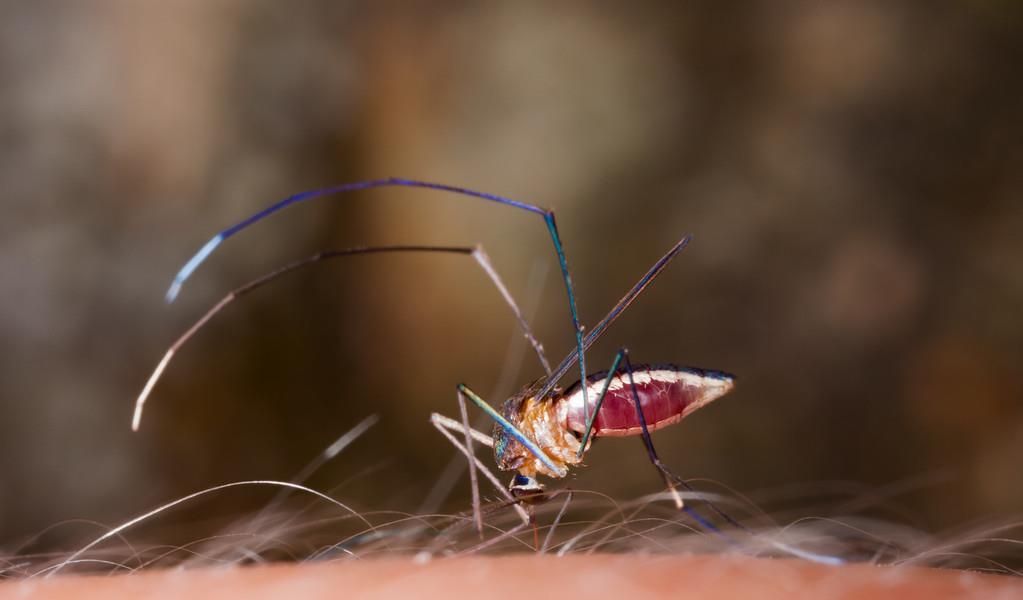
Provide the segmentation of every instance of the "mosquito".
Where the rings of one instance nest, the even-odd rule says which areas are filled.
[[[456,384],[456,395],[461,418],[457,420],[433,412],[430,422],[468,458],[473,499],[473,519],[482,536],[482,519],[477,471],[481,472],[516,507],[525,522],[532,517],[520,506],[543,496],[544,486],[536,477],[564,478],[571,467],[579,465],[596,437],[641,436],[648,455],[676,505],[708,529],[721,535],[717,528],[684,503],[677,488],[693,489],[664,465],[654,449],[651,432],[676,423],[698,409],[730,392],[736,379],[726,372],[667,364],[632,365],[627,347],[619,349],[609,370],[587,376],[585,352],[663,271],[673,258],[686,247],[691,238],[687,235],[672,246],[586,335],[580,323],[568,264],[553,210],[496,195],[448,185],[392,177],[303,192],[284,199],[213,236],[177,273],[165,297],[169,303],[176,298],[186,281],[223,241],[293,203],[358,190],[385,187],[426,188],[494,202],[543,216],[561,269],[576,346],[553,370],[539,342],[482,248],[431,246],[370,246],[325,252],[291,263],[231,292],[209,310],[170,347],[150,377],[136,402],[132,425],[137,431],[146,400],[174,354],[211,318],[233,300],[285,274],[311,264],[336,257],[394,252],[427,252],[472,255],[500,293],[535,351],[546,375],[505,400],[498,411],[464,383]],[[515,473],[509,485],[503,486],[489,469],[475,456],[474,443],[492,448],[498,469]],[[470,428],[466,399],[494,420],[492,436]],[[577,362],[581,380],[563,389],[557,385]],[[745,531],[750,531],[709,502],[716,514]]]

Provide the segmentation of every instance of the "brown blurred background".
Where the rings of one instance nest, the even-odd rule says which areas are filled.
[[[1023,505],[1023,370],[1023,111],[1023,7],[1014,1],[858,2],[651,3],[625,10],[608,3],[425,3],[123,2],[10,4],[0,7],[0,180],[4,208],[0,226],[0,395],[0,549],[19,548],[26,536],[73,517],[115,523],[191,491],[237,479],[288,479],[330,442],[369,413],[380,413],[382,423],[308,482],[362,509],[416,510],[453,452],[426,423],[431,410],[457,415],[453,385],[463,380],[494,402],[541,374],[501,300],[470,260],[455,256],[364,256],[298,273],[233,305],[184,348],[155,390],[140,434],[128,430],[132,401],[168,344],[227,290],[312,251],[363,244],[484,244],[556,362],[571,348],[572,336],[556,262],[540,218],[524,212],[436,192],[388,189],[317,201],[287,211],[225,243],[169,308],[161,298],[175,271],[210,235],[291,192],[391,174],[463,185],[556,208],[584,320],[592,325],[677,238],[692,232],[695,242],[588,354],[591,370],[605,369],[617,347],[628,344],[638,362],[674,362],[735,372],[741,381],[733,395],[654,437],[665,460],[684,476],[717,480],[747,494],[811,484],[787,497],[790,503],[828,507],[868,492],[901,491],[884,503],[904,509],[897,518],[927,530],[1018,513]],[[659,489],[638,439],[599,443],[570,484],[628,498]],[[260,505],[267,492],[235,492],[203,506],[228,513]],[[56,547],[96,529],[69,523],[48,535]],[[445,508],[468,507],[468,486],[459,482]]]

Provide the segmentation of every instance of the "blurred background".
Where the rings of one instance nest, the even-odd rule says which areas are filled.
[[[288,479],[337,437],[374,412],[381,422],[308,482],[363,510],[419,510],[453,453],[426,422],[432,410],[457,416],[454,385],[463,381],[496,403],[542,373],[499,295],[471,260],[460,256],[373,256],[340,260],[291,275],[231,306],[184,347],[154,390],[140,433],[129,431],[132,402],[168,345],[229,289],[317,250],[368,244],[483,244],[556,363],[574,341],[556,261],[540,217],[506,207],[430,191],[383,189],[301,204],[229,240],[168,307],[162,297],[176,269],[214,233],[292,192],[362,179],[398,176],[462,185],[555,208],[585,323],[593,324],[666,249],[687,232],[695,241],[587,355],[591,372],[606,368],[618,346],[629,345],[637,362],[671,362],[735,372],[740,384],[732,395],[654,437],[663,459],[684,477],[718,481],[773,508],[786,503],[823,515],[857,510],[850,502],[877,495],[888,517],[930,531],[1018,514],[1023,506],[1023,312],[1023,77],[1023,7],[1014,1],[858,2],[649,3],[624,9],[608,3],[390,3],[232,1],[7,3],[0,10],[0,190],[0,337],[0,549],[62,548],[99,530],[72,520],[26,546],[28,536],[73,518],[113,524],[197,489],[242,479]],[[628,499],[660,489],[638,438],[599,442],[569,484]],[[163,523],[193,523],[259,506],[271,493],[248,490],[225,494]],[[458,511],[469,506],[468,483],[459,481],[441,508]]]

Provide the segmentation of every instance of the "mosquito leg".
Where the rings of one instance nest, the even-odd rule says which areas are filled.
[[[551,376],[552,370],[543,350],[543,346],[534,336],[522,312],[492,265],[488,256],[480,244],[473,250],[472,255],[491,280],[513,312],[526,338],[533,348],[547,376]]]
[[[432,423],[453,431],[462,431],[464,427],[462,423],[438,413],[432,413],[430,419]],[[475,429],[470,428],[470,433],[475,441],[485,446],[492,448],[494,444],[493,438],[486,434]]]
[[[706,529],[713,532],[734,545],[735,541],[708,521],[694,509],[684,505],[675,485],[679,485],[689,491],[696,491],[687,482],[670,471],[660,460],[653,445],[634,380],[633,371],[627,348],[622,348],[619,353],[624,357],[630,387],[642,430],[642,438],[650,459],[671,491],[677,507],[684,511]],[[842,564],[842,559],[800,550],[780,542],[772,542],[772,545],[785,552],[798,557],[826,564]],[[749,535],[756,537],[755,533],[722,510],[713,503],[707,500],[706,504],[719,516],[738,529]]]
[[[462,391],[459,389],[456,394],[465,438],[465,443],[466,453],[469,460],[469,472],[472,497],[474,522],[481,540],[483,536],[483,531],[479,489],[477,476],[476,461],[473,446],[473,437],[471,432],[465,400]]]
[[[696,491],[687,481],[671,472],[660,460],[654,448],[633,378],[632,367],[627,347],[619,351],[624,354],[624,358],[634,401],[642,430],[642,439],[652,463],[655,466],[673,495],[676,505],[680,509],[684,509],[692,516],[710,529],[717,531],[717,528],[713,527],[694,511],[688,509],[684,504],[675,486],[680,486],[690,492]],[[749,529],[719,508],[712,502],[707,502],[708,506],[717,514],[732,525],[749,533]]]
[[[642,430],[642,439],[651,462],[658,471],[670,491],[678,509],[683,509],[684,503],[676,488],[675,476],[666,468],[660,460],[653,445],[634,380],[632,366],[629,357],[628,349],[623,347],[619,352],[618,356],[624,358],[628,375],[630,387]],[[614,372],[613,370],[606,379],[609,383]]]
[[[451,493],[467,465],[465,458],[455,453],[440,472],[433,480],[429,493],[424,496],[416,511],[417,514],[435,513],[445,500]],[[509,393],[508,389],[519,376],[523,352],[528,352],[527,348],[515,343],[520,339],[521,329],[512,332],[508,348],[504,355],[492,396],[504,397]],[[533,265],[526,288],[530,301],[522,306],[523,314],[527,315],[533,313],[539,298],[541,287],[548,271],[547,265],[542,263]],[[492,424],[484,413],[472,417],[472,427],[482,428]]]
[[[627,348],[622,348],[620,352],[624,358],[630,387],[642,430],[641,436],[651,462],[658,471],[672,495],[677,508],[684,511],[706,529],[719,535],[729,542],[734,543],[732,539],[723,533],[695,510],[685,505],[676,487],[676,483],[690,491],[694,489],[682,479],[672,473],[660,460],[653,445],[634,380],[633,371]],[[708,502],[714,511],[732,524],[749,533],[748,529],[740,524],[718,508],[712,503]]]
[[[279,201],[216,234],[199,249],[183,266],[176,275],[166,294],[166,302],[173,302],[186,281],[201,264],[227,239],[269,216],[294,204],[313,199],[348,192],[383,187],[399,187],[431,189],[485,200],[528,211],[542,216],[551,239],[560,265],[576,340],[576,357],[580,364],[581,380],[585,380],[586,374],[583,335],[567,260],[553,210],[535,205],[492,194],[449,185],[398,178],[389,178],[345,184],[297,193]],[[545,395],[555,383],[549,382]],[[584,387],[583,394],[585,400],[587,392]]]
[[[298,269],[331,259],[356,255],[413,252],[446,253],[472,255],[510,307],[523,333],[533,346],[543,367],[549,374],[550,368],[543,353],[542,345],[537,341],[523,315],[481,247],[460,247],[413,245],[359,247],[321,252],[288,264],[243,285],[230,292],[210,309],[170,346],[154,370],[136,401],[132,422],[132,430],[138,431],[145,402],[170,361],[180,348],[216,315],[229,304],[244,295]]]
[[[601,392],[598,397],[592,412],[589,412],[589,407],[585,407],[587,423],[585,433],[581,441],[577,456],[581,458],[585,451],[595,423],[596,417],[599,412],[608,391],[614,375],[617,371],[618,367],[627,351],[623,348],[618,351],[606,378]]]
[[[541,207],[487,193],[440,184],[395,178],[356,182],[301,192],[283,199],[231,226],[219,232],[204,244],[182,267],[176,275],[166,295],[167,302],[173,302],[184,284],[201,264],[227,239],[269,216],[296,203],[346,192],[391,186],[433,189],[487,200],[525,210],[544,216],[546,221],[549,210]]]
[[[454,445],[456,449],[469,458],[469,453],[462,443],[458,441],[451,431],[463,431],[463,426],[460,422],[434,412],[430,418],[431,424]],[[472,457],[473,462],[476,467],[491,483],[498,492],[515,508],[523,522],[528,524],[529,520],[527,512],[520,506],[515,498],[497,478],[492,471],[485,466],[478,458]],[[470,430],[472,437],[483,445],[493,447],[493,441],[490,437],[476,430]]]
[[[537,443],[524,434],[484,400],[463,384],[458,385],[460,403],[463,397],[467,397],[497,423],[506,433],[517,441],[546,466],[558,476],[563,478],[567,473],[567,469],[554,463],[552,459],[539,447]],[[530,522],[533,522],[533,515],[531,507],[527,514]],[[465,426],[468,427],[467,417],[463,416]],[[516,481],[521,478],[525,479],[522,475],[516,474]],[[538,542],[538,532],[536,536]]]

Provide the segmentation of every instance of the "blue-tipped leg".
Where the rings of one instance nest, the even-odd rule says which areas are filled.
[[[172,303],[176,298],[184,283],[202,262],[218,247],[225,237],[223,234],[218,234],[208,241],[180,270],[175,277],[166,294],[165,299],[167,303]]]
[[[484,192],[448,185],[392,177],[388,179],[377,179],[300,192],[273,203],[258,213],[220,232],[209,241],[181,268],[167,292],[167,302],[173,302],[184,283],[196,268],[206,260],[221,242],[242,230],[297,202],[344,192],[388,186],[427,188],[480,198],[496,202],[541,215],[546,218],[551,212],[539,206]],[[561,242],[557,237],[557,233],[551,232],[554,237],[554,247],[561,248]],[[572,311],[575,312],[573,297]],[[569,293],[571,299],[572,293],[570,288]]]
[[[182,268],[174,279],[166,295],[167,302],[173,302],[188,278],[223,241],[253,224],[293,204],[320,197],[351,191],[390,186],[421,188],[437,190],[488,200],[542,215],[552,240],[558,259],[566,289],[576,342],[575,359],[579,361],[581,380],[586,378],[585,349],[583,331],[580,322],[567,261],[555,220],[553,211],[535,205],[488,193],[442,184],[399,178],[388,178],[353,183],[302,192],[283,199],[222,231],[203,246]],[[543,397],[556,383],[556,377],[545,383]],[[584,402],[587,393],[584,388]]]

